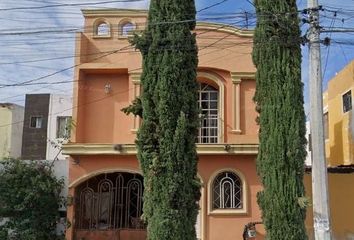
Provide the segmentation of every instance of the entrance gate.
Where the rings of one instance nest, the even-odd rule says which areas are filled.
[[[140,174],[124,173],[109,173],[96,176],[79,185],[76,190],[75,223],[75,240],[123,240],[127,239],[136,240],[142,240],[146,239],[146,234],[145,225],[141,219],[143,202],[143,178]]]

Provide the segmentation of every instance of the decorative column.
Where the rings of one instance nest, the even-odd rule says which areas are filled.
[[[255,77],[255,73],[254,73],[253,73],[231,72],[231,77],[233,85],[232,104],[232,110],[233,108],[232,115],[232,120],[233,118],[232,127],[232,133],[236,134],[240,134],[242,133],[241,126],[241,91],[240,89],[242,80],[249,79],[254,79]]]
[[[132,88],[132,93],[133,93],[130,98],[131,102],[132,101],[141,94],[141,90],[140,83],[141,73],[130,73],[130,77],[132,84],[133,90]],[[140,117],[133,116],[133,122],[131,131],[134,133],[136,133],[140,125],[141,120]]]

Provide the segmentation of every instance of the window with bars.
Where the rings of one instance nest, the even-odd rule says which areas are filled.
[[[352,108],[352,100],[351,91],[346,92],[342,97],[343,103],[343,113],[345,113],[351,110]]]
[[[198,103],[201,113],[201,121],[199,130],[198,134],[197,143],[218,143],[218,129],[219,125],[218,120],[218,108],[219,94],[218,90],[212,86],[205,83],[200,83],[199,88],[198,95],[199,93]]]
[[[219,173],[214,180],[212,186],[212,210],[221,209],[243,209],[243,203],[242,198],[243,200],[242,182],[241,178],[235,173],[230,171],[224,171],[226,172]]]

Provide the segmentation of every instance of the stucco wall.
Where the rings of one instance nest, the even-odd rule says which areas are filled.
[[[22,139],[23,125],[24,111],[24,107],[14,104],[9,104],[0,106],[0,159],[3,158],[10,157],[15,158],[19,158],[21,154]]]
[[[10,156],[15,158],[19,158],[21,156],[22,140],[23,129],[24,113],[24,107],[16,105],[14,105],[12,113],[12,118],[11,139],[11,145]]]
[[[7,107],[0,107],[0,154],[0,158],[5,158],[9,156],[11,140],[11,129],[12,115],[11,110]]]
[[[333,166],[340,165],[349,165],[354,163],[354,148],[353,139],[354,137],[350,128],[353,126],[353,109],[345,113],[343,111],[343,104],[342,95],[351,90],[352,97],[352,105],[353,107],[354,85],[354,61],[352,61],[332,79],[328,83],[327,97],[329,118],[329,139],[326,143],[326,153],[329,160],[329,165]]]
[[[47,135],[47,131],[49,104],[50,94],[26,94],[25,111],[23,131],[22,146],[21,158],[25,160],[42,160],[46,159]],[[42,117],[42,123],[40,128],[33,128],[30,126],[31,118],[34,117]]]
[[[330,218],[332,226],[333,238],[335,240],[345,240],[354,239],[354,188],[352,187],[354,182],[354,174],[340,174],[328,173],[329,190],[330,212]],[[314,239],[313,230],[313,210],[311,206],[308,208],[307,215],[306,224],[309,234],[309,240]],[[311,183],[312,183],[310,174],[306,174],[304,180],[307,196],[312,200],[312,188]]]
[[[242,239],[242,235],[244,227],[247,223],[261,221],[261,214],[256,201],[256,195],[262,188],[256,173],[255,164],[255,156],[247,155],[204,155],[199,157],[198,172],[203,184],[201,200],[200,201],[201,210],[200,214],[200,233],[204,240],[227,240]],[[246,184],[246,197],[247,211],[244,213],[213,213],[209,212],[208,207],[210,203],[210,193],[209,185],[213,179],[212,177],[221,170],[233,170],[242,174]],[[135,156],[115,155],[117,156],[81,156],[71,160],[70,164],[69,183],[69,192],[71,196],[75,196],[75,187],[82,182],[99,174],[122,171],[135,172],[140,172],[138,162]],[[265,233],[262,225],[257,225],[257,240],[260,240],[264,238]],[[74,212],[74,205],[68,206],[68,218],[72,219]],[[70,228],[67,237],[70,240],[72,235],[72,228]]]

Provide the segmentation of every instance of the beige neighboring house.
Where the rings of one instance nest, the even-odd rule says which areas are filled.
[[[22,137],[23,129],[24,107],[11,103],[0,103],[0,159],[11,157],[14,158],[19,158],[21,155]]]

